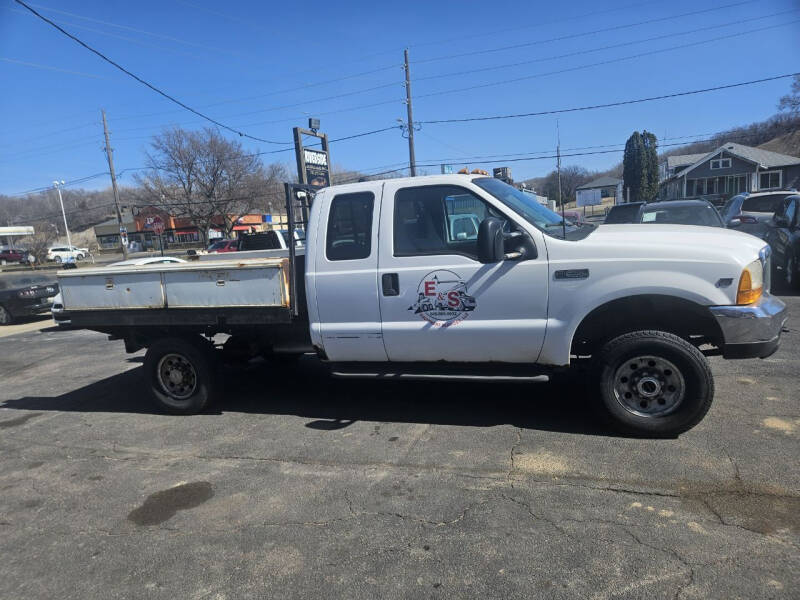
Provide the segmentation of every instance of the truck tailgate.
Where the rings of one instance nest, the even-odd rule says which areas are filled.
[[[58,272],[65,311],[144,309],[247,307],[287,307],[289,303],[288,278],[288,260],[280,258],[261,258],[257,259],[214,261],[204,262],[95,269],[83,269]]]

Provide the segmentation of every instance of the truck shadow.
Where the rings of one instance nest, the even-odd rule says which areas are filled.
[[[294,364],[271,367],[258,362],[225,369],[223,393],[206,414],[233,412],[269,415],[288,415],[309,419],[305,427],[323,432],[342,429],[358,421],[415,423],[483,427],[509,424],[526,429],[606,436],[615,435],[591,409],[591,400],[576,386],[551,383],[509,382],[392,381],[387,380],[338,379],[331,376],[324,365],[310,356]],[[160,410],[152,404],[144,388],[141,368],[136,368],[55,397],[25,397],[5,401],[4,408],[34,411],[103,412],[141,414],[161,414]]]

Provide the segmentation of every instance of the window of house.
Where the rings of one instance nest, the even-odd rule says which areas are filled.
[[[364,259],[370,256],[371,252],[372,225],[374,201],[374,195],[369,191],[349,194],[340,194],[333,198],[329,215],[326,242],[326,258],[331,261]]]
[[[394,256],[411,256],[445,254],[455,254],[467,256],[477,260],[477,240],[479,224],[488,216],[500,216],[482,200],[467,190],[454,186],[425,186],[398,190],[395,196],[394,223]]]
[[[779,188],[781,185],[781,171],[768,171],[759,173],[759,189],[766,189]]]
[[[721,159],[714,159],[710,161],[710,167],[712,170],[717,169],[726,169],[731,167],[731,162],[732,162],[730,158],[723,158]]]

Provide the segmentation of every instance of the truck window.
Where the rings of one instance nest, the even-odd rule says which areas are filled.
[[[361,259],[369,257],[371,252],[372,221],[374,202],[374,195],[370,192],[355,193],[338,195],[332,200],[328,222],[326,242],[326,258],[332,261]]]
[[[395,196],[394,221],[394,256],[407,256],[441,254],[461,254],[477,260],[477,236],[480,222],[488,216],[499,216],[482,200],[467,190],[454,186],[425,186],[399,189]]]

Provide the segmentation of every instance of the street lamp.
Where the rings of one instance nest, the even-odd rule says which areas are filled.
[[[69,249],[72,253],[72,249],[70,233],[68,227],[63,201],[61,190],[61,187],[66,184],[64,180],[57,180],[53,181],[53,185],[58,193],[59,200],[66,233]]]

